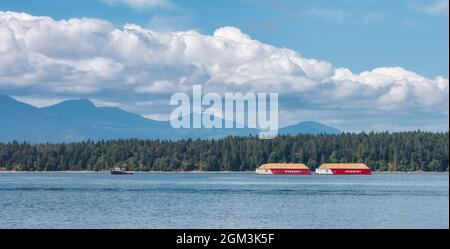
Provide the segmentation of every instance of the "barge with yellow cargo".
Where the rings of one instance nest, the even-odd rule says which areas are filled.
[[[310,169],[304,164],[279,163],[267,163],[269,164],[264,164],[257,168],[256,170],[256,174],[271,174],[282,175],[287,174],[306,175],[310,175],[311,173]]]
[[[316,174],[325,175],[371,175],[372,173],[371,169],[366,165],[362,163],[325,163],[327,164],[323,164],[318,168],[315,171]]]

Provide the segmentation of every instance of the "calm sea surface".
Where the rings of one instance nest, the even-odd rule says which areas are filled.
[[[0,228],[449,228],[449,173],[430,173],[408,174],[395,173],[377,174],[370,176],[298,176],[256,175],[252,173],[138,173],[130,176],[112,175],[108,173],[0,173]]]

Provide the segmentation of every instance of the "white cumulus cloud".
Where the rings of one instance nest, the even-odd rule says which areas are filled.
[[[290,49],[276,47],[253,39],[236,27],[221,27],[211,35],[201,34],[195,31],[159,32],[131,24],[118,28],[105,20],[83,18],[79,19],[60,20],[14,12],[0,12],[0,91],[6,94],[19,95],[26,100],[26,94],[51,99],[64,99],[76,97],[85,97],[114,103],[128,110],[151,116],[168,116],[171,110],[168,102],[170,94],[176,91],[188,91],[193,84],[203,84],[206,90],[225,91],[268,91],[280,93],[281,106],[286,112],[286,122],[314,119],[313,112],[321,120],[333,120],[343,128],[357,126],[352,119],[360,116],[360,126],[377,127],[376,118],[384,114],[384,121],[399,124],[417,122],[419,128],[424,126],[424,119],[428,118],[432,122],[448,122],[449,81],[444,77],[427,78],[400,67],[383,67],[355,74],[346,68],[335,68],[330,62],[305,57]],[[302,111],[295,119],[292,114],[301,109],[311,111]],[[137,103],[158,103],[159,106],[143,105]],[[407,117],[398,122],[400,112]],[[165,101],[167,108],[162,107]]]
[[[101,0],[108,4],[112,5],[119,4],[124,4],[138,10],[143,10],[158,7],[168,8],[172,8],[174,5],[170,2],[166,0]]]
[[[449,0],[430,0],[424,1],[414,0],[410,0],[410,1],[409,5],[414,9],[419,12],[429,15],[437,16],[442,15],[447,15],[448,17],[449,11]]]

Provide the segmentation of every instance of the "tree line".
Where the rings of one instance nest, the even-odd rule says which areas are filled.
[[[43,171],[88,170],[99,171],[119,167],[135,171],[190,171],[194,170],[215,171],[251,171],[263,164],[273,162],[304,163],[314,170],[323,163],[351,162],[365,163],[374,171],[449,171],[449,133],[415,132],[379,133],[343,133],[336,135],[313,135],[281,136],[268,140],[260,139],[254,136],[240,137],[228,137],[220,139],[202,140],[182,140],[178,141],[129,139],[52,144],[36,144],[15,141],[7,143],[0,143],[0,166],[8,170],[31,171]]]

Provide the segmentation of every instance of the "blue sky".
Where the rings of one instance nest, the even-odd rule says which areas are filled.
[[[24,11],[30,14],[50,16],[56,19],[65,19],[75,17],[89,17],[109,20],[119,27],[127,23],[135,23],[147,28],[181,30],[194,29],[208,35],[221,26],[236,26],[253,38],[280,47],[286,47],[295,50],[304,56],[327,60],[339,67],[348,67],[356,73],[382,66],[400,66],[428,77],[443,76],[448,78],[449,58],[449,25],[448,12],[429,13],[424,9],[433,4],[433,0],[423,1],[415,1],[401,0],[397,1],[381,0],[300,1],[238,0],[217,1],[213,0],[171,0],[174,6],[169,8],[161,7],[137,9],[121,4],[107,4],[100,0],[67,0],[63,1],[47,0],[34,1],[18,0],[0,2],[0,10]]]
[[[177,91],[190,92],[192,84],[203,84],[206,91],[274,91],[280,93],[280,126],[308,120],[318,121],[346,131],[448,130],[449,116],[449,32],[449,0],[338,0],[334,1],[204,0],[35,0],[0,1],[0,92],[36,106],[46,106],[66,99],[87,98],[102,106],[116,106],[152,119],[167,120],[172,108],[168,103],[171,95]]]

